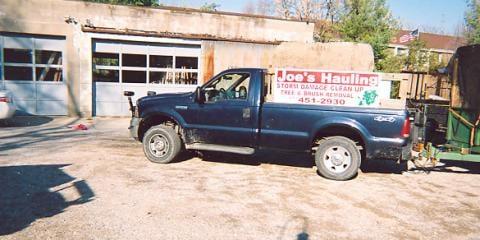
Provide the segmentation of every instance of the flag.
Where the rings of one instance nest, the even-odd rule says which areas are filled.
[[[405,43],[416,39],[417,37],[418,39],[419,34],[419,30],[417,29],[415,30],[414,30],[407,34],[403,35],[399,38],[399,42],[401,43]]]

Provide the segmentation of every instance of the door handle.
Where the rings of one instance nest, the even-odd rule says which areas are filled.
[[[250,112],[251,114],[250,109],[251,108],[243,108],[243,114],[242,114],[244,119],[249,119],[250,117]]]

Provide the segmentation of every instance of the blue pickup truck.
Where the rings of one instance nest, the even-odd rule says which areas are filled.
[[[161,94],[143,97],[138,100],[135,107],[130,100],[132,117],[129,129],[132,137],[142,142],[146,157],[151,161],[157,163],[170,163],[184,150],[216,151],[250,155],[259,150],[311,152],[319,173],[326,178],[336,180],[347,180],[353,178],[357,173],[362,160],[375,159],[401,159],[403,150],[409,141],[410,123],[405,110],[310,105],[278,103],[269,101],[270,88],[269,75],[266,69],[247,68],[225,70],[191,93]],[[133,92],[125,92],[125,96],[132,96]]]

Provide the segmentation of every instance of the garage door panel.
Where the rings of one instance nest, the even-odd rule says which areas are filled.
[[[96,102],[96,115],[99,116],[126,116],[129,114],[125,114],[123,111],[122,113],[122,108],[119,102]]]
[[[25,83],[26,82],[9,81],[5,81],[5,88],[11,92],[12,93],[15,100],[30,100],[35,101],[36,98],[35,93],[35,85],[33,82],[29,82]]]
[[[67,89],[65,85],[63,84],[37,84],[36,90],[37,92],[37,100],[42,101],[50,100],[57,101],[62,101],[66,102],[67,100]]]
[[[7,48],[27,49],[29,49],[33,48],[33,42],[31,38],[27,37],[4,37],[4,47]]]
[[[34,100],[22,100],[14,99],[14,102],[16,106],[18,112],[31,113],[29,114],[35,113],[36,109],[36,101]]]
[[[96,101],[107,101],[114,102],[121,101],[121,98],[123,95],[122,89],[120,84],[116,83],[96,83],[95,87],[96,89],[96,96],[95,94]]]
[[[112,65],[105,63],[102,65],[94,65],[98,69],[110,69],[119,72],[118,79],[114,79],[116,82],[96,82],[94,87],[95,99],[95,114],[98,116],[130,116],[128,98],[122,95],[124,91],[131,91],[136,94],[131,98],[135,102],[140,98],[146,96],[148,91],[154,91],[158,94],[163,93],[176,93],[193,91],[197,85],[181,85],[177,83],[195,82],[194,76],[200,75],[197,68],[187,69],[182,64],[181,60],[177,63],[174,56],[188,56],[198,59],[201,53],[201,49],[200,45],[190,45],[159,43],[126,42],[122,41],[114,42],[102,40],[94,41],[93,52],[108,52],[114,54],[118,54],[120,60],[118,64]],[[198,74],[190,76],[186,72]],[[131,75],[133,71],[138,75]],[[165,59],[157,56],[166,56]]]
[[[12,92],[13,97],[19,111],[37,115],[68,115],[68,106],[67,86],[65,84],[64,61],[60,60],[65,57],[65,37],[60,37],[42,36],[22,34],[0,34],[0,60],[5,62],[0,62],[3,67],[8,68],[7,74],[0,74],[5,79],[0,79],[0,85]],[[7,47],[15,49],[6,51]]]
[[[67,106],[65,101],[36,101],[36,106],[37,114],[40,115],[67,115],[68,113]]]

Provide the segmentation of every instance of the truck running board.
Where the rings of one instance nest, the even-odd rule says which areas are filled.
[[[198,150],[211,151],[226,152],[239,154],[246,155],[250,155],[254,154],[255,150],[255,149],[247,147],[239,147],[222,145],[210,144],[198,143],[194,143],[192,144],[187,144],[186,143],[185,148],[189,150]]]

